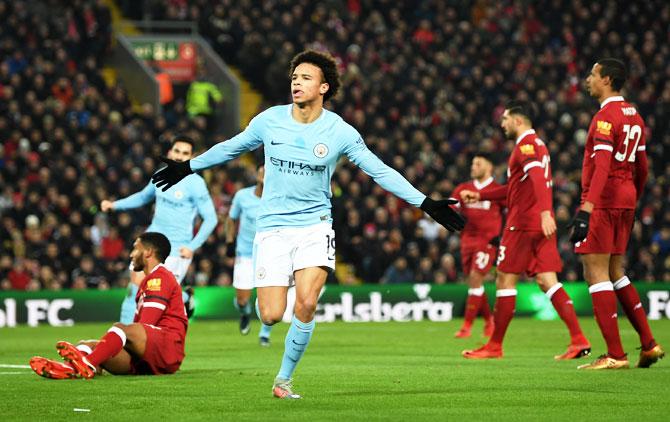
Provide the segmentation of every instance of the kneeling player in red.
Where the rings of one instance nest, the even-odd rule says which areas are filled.
[[[507,328],[513,316],[516,300],[516,283],[523,272],[535,277],[538,284],[570,331],[571,342],[565,353],[555,356],[557,360],[577,358],[590,354],[590,345],[581,330],[571,300],[557,279],[556,273],[562,270],[562,263],[557,249],[556,228],[552,206],[552,180],[547,147],[532,128],[531,105],[525,102],[513,101],[507,105],[502,117],[501,125],[508,139],[516,139],[516,144],[509,160],[508,171],[508,184],[488,191],[460,191],[461,198],[467,203],[483,200],[500,200],[506,197],[509,212],[498,253],[496,287],[496,302],[494,310],[494,331],[488,343],[479,349],[462,351],[463,357],[472,359],[502,358],[502,343]]]
[[[58,352],[66,363],[62,363],[41,357],[33,357],[30,362],[31,367],[38,375],[54,379],[80,378],[92,378],[103,369],[115,375],[147,375],[170,374],[178,370],[184,357],[184,345],[188,321],[185,312],[180,287],[172,273],[162,264],[170,252],[170,243],[163,234],[152,232],[146,232],[138,237],[130,254],[135,269],[145,272],[145,277],[141,284],[136,298],[137,306],[134,323],[128,324],[115,323],[99,341],[82,341],[76,346],[65,341],[59,341],[56,346]]]

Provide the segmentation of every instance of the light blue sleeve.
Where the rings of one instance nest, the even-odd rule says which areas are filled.
[[[240,201],[241,203],[240,194],[241,190],[238,190],[235,194],[233,198],[231,207],[229,213],[229,217],[232,219],[236,220],[240,218],[241,210],[242,212]]]
[[[218,219],[213,202],[206,185],[202,179],[198,179],[198,183],[194,187],[194,200],[199,214],[203,220],[196,235],[188,245],[187,247],[193,251],[194,251],[201,247],[215,228],[218,222]]]
[[[194,172],[206,169],[229,161],[236,158],[246,151],[251,151],[259,147],[263,142],[261,136],[260,123],[263,113],[261,113],[252,120],[244,131],[235,136],[229,140],[218,143],[202,154],[190,160],[190,167]]]
[[[359,133],[351,127],[345,135],[343,152],[353,163],[360,167],[363,171],[374,179],[381,187],[414,206],[419,207],[426,197],[426,196],[415,188],[403,177],[395,170],[385,164],[374,154],[368,149]]]
[[[115,201],[114,202],[114,209],[120,211],[137,208],[142,206],[154,200],[155,198],[155,187],[153,183],[149,182],[142,191],[140,191],[125,198]]]

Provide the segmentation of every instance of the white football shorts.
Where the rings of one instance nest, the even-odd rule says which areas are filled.
[[[251,290],[254,288],[253,271],[253,261],[251,257],[236,257],[233,272],[233,287],[237,289],[246,290]]]
[[[254,287],[283,286],[293,286],[295,282],[294,277],[294,272],[301,269],[313,267],[328,267],[332,272],[335,268],[335,234],[330,223],[322,223],[311,226],[295,228],[289,227],[269,230],[256,233],[253,246],[254,254]]]

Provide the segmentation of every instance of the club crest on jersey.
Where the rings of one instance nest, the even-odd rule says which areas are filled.
[[[606,136],[610,136],[612,127],[612,123],[606,121],[602,121],[598,120],[596,123],[597,127],[596,126],[596,131],[601,134]]]
[[[531,155],[535,154],[534,147],[532,144],[524,144],[526,145],[521,145],[520,148],[521,153],[525,155]]]
[[[146,285],[146,289],[148,290],[155,291],[160,291],[161,289],[161,279],[159,278],[155,278],[147,281]]]
[[[318,158],[323,158],[327,155],[329,151],[328,147],[324,144],[323,143],[319,143],[314,147],[313,151],[314,155]]]
[[[178,190],[176,191],[175,191],[174,195],[176,199],[182,199],[184,195],[182,191]]]

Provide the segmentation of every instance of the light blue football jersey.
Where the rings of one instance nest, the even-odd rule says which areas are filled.
[[[252,257],[253,243],[256,231],[256,225],[257,213],[261,200],[255,193],[256,185],[239,190],[234,196],[229,214],[229,217],[235,220],[239,220],[239,227],[236,242],[236,257]]]
[[[417,207],[422,203],[426,196],[417,190],[396,171],[386,165],[368,149],[358,131],[336,114],[325,109],[315,121],[307,124],[296,121],[291,114],[293,104],[271,107],[256,116],[244,131],[229,140],[219,143],[190,161],[191,170],[197,171],[221,164],[237,157],[245,151],[253,150],[264,144],[265,164],[265,178],[264,189],[258,212],[257,230],[262,231],[278,227],[303,227],[325,222],[332,222],[330,181],[340,156],[345,155],[378,183],[383,188]]]
[[[164,192],[152,183],[148,183],[143,190],[127,197],[114,202],[114,209],[120,211],[128,209],[138,208],[155,200],[155,207],[153,219],[147,231],[161,233],[167,237],[171,245],[171,256],[179,256],[179,250],[183,245],[195,252],[207,239],[216,226],[217,222],[217,215],[210,195],[205,182],[201,176],[193,174],[186,177]],[[199,214],[203,220],[197,235],[193,236],[195,216]]]

